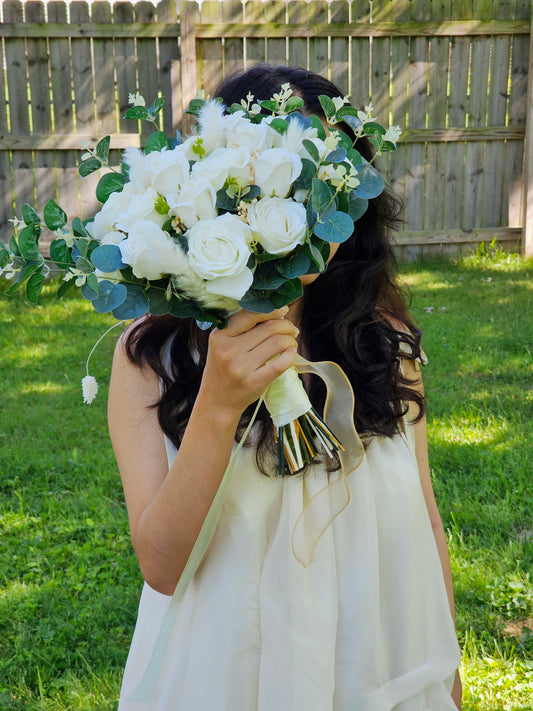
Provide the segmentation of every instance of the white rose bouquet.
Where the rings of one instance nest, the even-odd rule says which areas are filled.
[[[371,105],[361,112],[348,105],[346,98],[319,97],[328,127],[316,116],[304,116],[300,111],[304,102],[287,85],[270,99],[256,102],[253,96],[226,108],[217,100],[194,99],[188,109],[197,119],[197,132],[182,142],[157,130],[148,137],[144,150],[126,148],[118,171],[108,165],[110,138],[106,137],[83,153],[78,171],[82,177],[102,168],[111,168],[99,180],[95,193],[103,208],[93,217],[83,221],[76,217],[70,222],[61,207],[52,199],[44,206],[43,219],[28,203],[22,207],[22,220],[14,218],[14,232],[8,244],[0,243],[0,273],[13,281],[8,294],[25,284],[28,300],[36,302],[52,263],[65,273],[58,297],[76,285],[99,313],[111,312],[119,321],[148,314],[195,318],[200,325],[223,327],[228,316],[241,308],[267,313],[302,296],[301,275],[325,271],[330,243],[342,243],[352,235],[355,221],[365,212],[369,200],[381,194],[384,184],[380,173],[354,149],[355,141],[337,127],[343,121],[357,138],[366,134],[379,152],[394,150],[400,131],[394,126],[387,130],[371,117]],[[289,371],[271,386],[265,397],[277,429],[282,474],[286,463],[293,472],[314,459],[319,441],[327,452],[342,446],[311,406],[295,371]],[[136,93],[124,118],[149,120],[155,125],[164,102],[160,97],[147,109],[143,98]],[[40,253],[39,239],[44,227],[56,232],[47,261]],[[96,381],[87,373],[83,381],[84,401],[91,402],[97,391]]]

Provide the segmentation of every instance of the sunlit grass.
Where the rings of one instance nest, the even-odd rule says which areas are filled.
[[[7,300],[0,290],[0,373],[3,395],[0,416],[0,708],[9,711],[109,711],[116,708],[121,675],[133,629],[141,579],[131,546],[122,492],[107,433],[106,400],[111,357],[117,332],[107,337],[94,356],[91,371],[101,383],[98,397],[90,407],[82,404],[80,384],[89,350],[114,319],[96,314],[86,302],[69,297],[62,301],[54,300],[52,287],[47,285],[42,306],[31,306],[21,298]],[[413,293],[412,309],[424,332],[423,347],[430,361],[423,371],[428,403],[428,432],[433,483],[448,537],[456,595],[458,635],[463,648],[464,711],[532,711],[533,595],[530,573],[533,569],[531,446],[533,439],[533,265],[516,256],[488,249],[456,263],[409,264],[401,270]]]

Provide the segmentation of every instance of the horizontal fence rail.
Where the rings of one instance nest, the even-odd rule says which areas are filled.
[[[406,197],[405,224],[395,239],[399,251],[413,258],[423,253],[454,252],[492,239],[533,252],[533,189],[529,188],[533,150],[531,72],[531,2],[527,0],[504,3],[488,0],[465,3],[449,0],[432,3],[422,0],[284,1],[236,0],[194,2],[167,0],[158,3],[48,2],[5,0],[0,6],[0,229],[4,238],[9,235],[9,220],[25,202],[41,205],[53,195],[69,213],[87,217],[99,207],[93,195],[97,174],[80,181],[77,172],[81,145],[111,135],[111,159],[118,163],[120,151],[129,146],[142,147],[149,132],[141,123],[122,120],[130,93],[141,91],[148,102],[163,94],[166,100],[161,126],[168,134],[191,127],[184,110],[200,88],[210,95],[223,75],[260,62],[302,66],[327,76],[362,109],[371,100],[379,121],[401,126],[403,133],[396,153],[384,157],[381,166],[392,189]]]

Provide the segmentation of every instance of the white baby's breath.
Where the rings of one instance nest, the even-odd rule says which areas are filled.
[[[94,376],[87,375],[81,380],[83,399],[86,404],[91,404],[94,400],[98,392],[98,384]]]

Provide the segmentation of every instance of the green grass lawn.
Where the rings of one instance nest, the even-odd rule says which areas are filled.
[[[94,313],[89,304],[73,297],[57,303],[48,292],[39,306],[30,306],[22,297],[9,299],[0,293],[0,368],[2,395],[0,418],[0,709],[85,710],[115,710],[121,676],[135,619],[141,579],[130,544],[121,487],[106,429],[106,390],[115,336],[109,335],[96,352],[91,370],[100,382],[100,393],[91,407],[81,404],[80,378],[85,374],[85,359],[93,343],[113,320]],[[456,591],[458,632],[463,649],[464,710],[533,710],[533,496],[531,443],[533,439],[533,265],[515,256],[489,255],[454,262],[404,265],[402,273],[413,294],[413,312],[424,332],[423,345],[430,361],[424,371],[428,405],[429,443],[435,490],[449,540]]]

